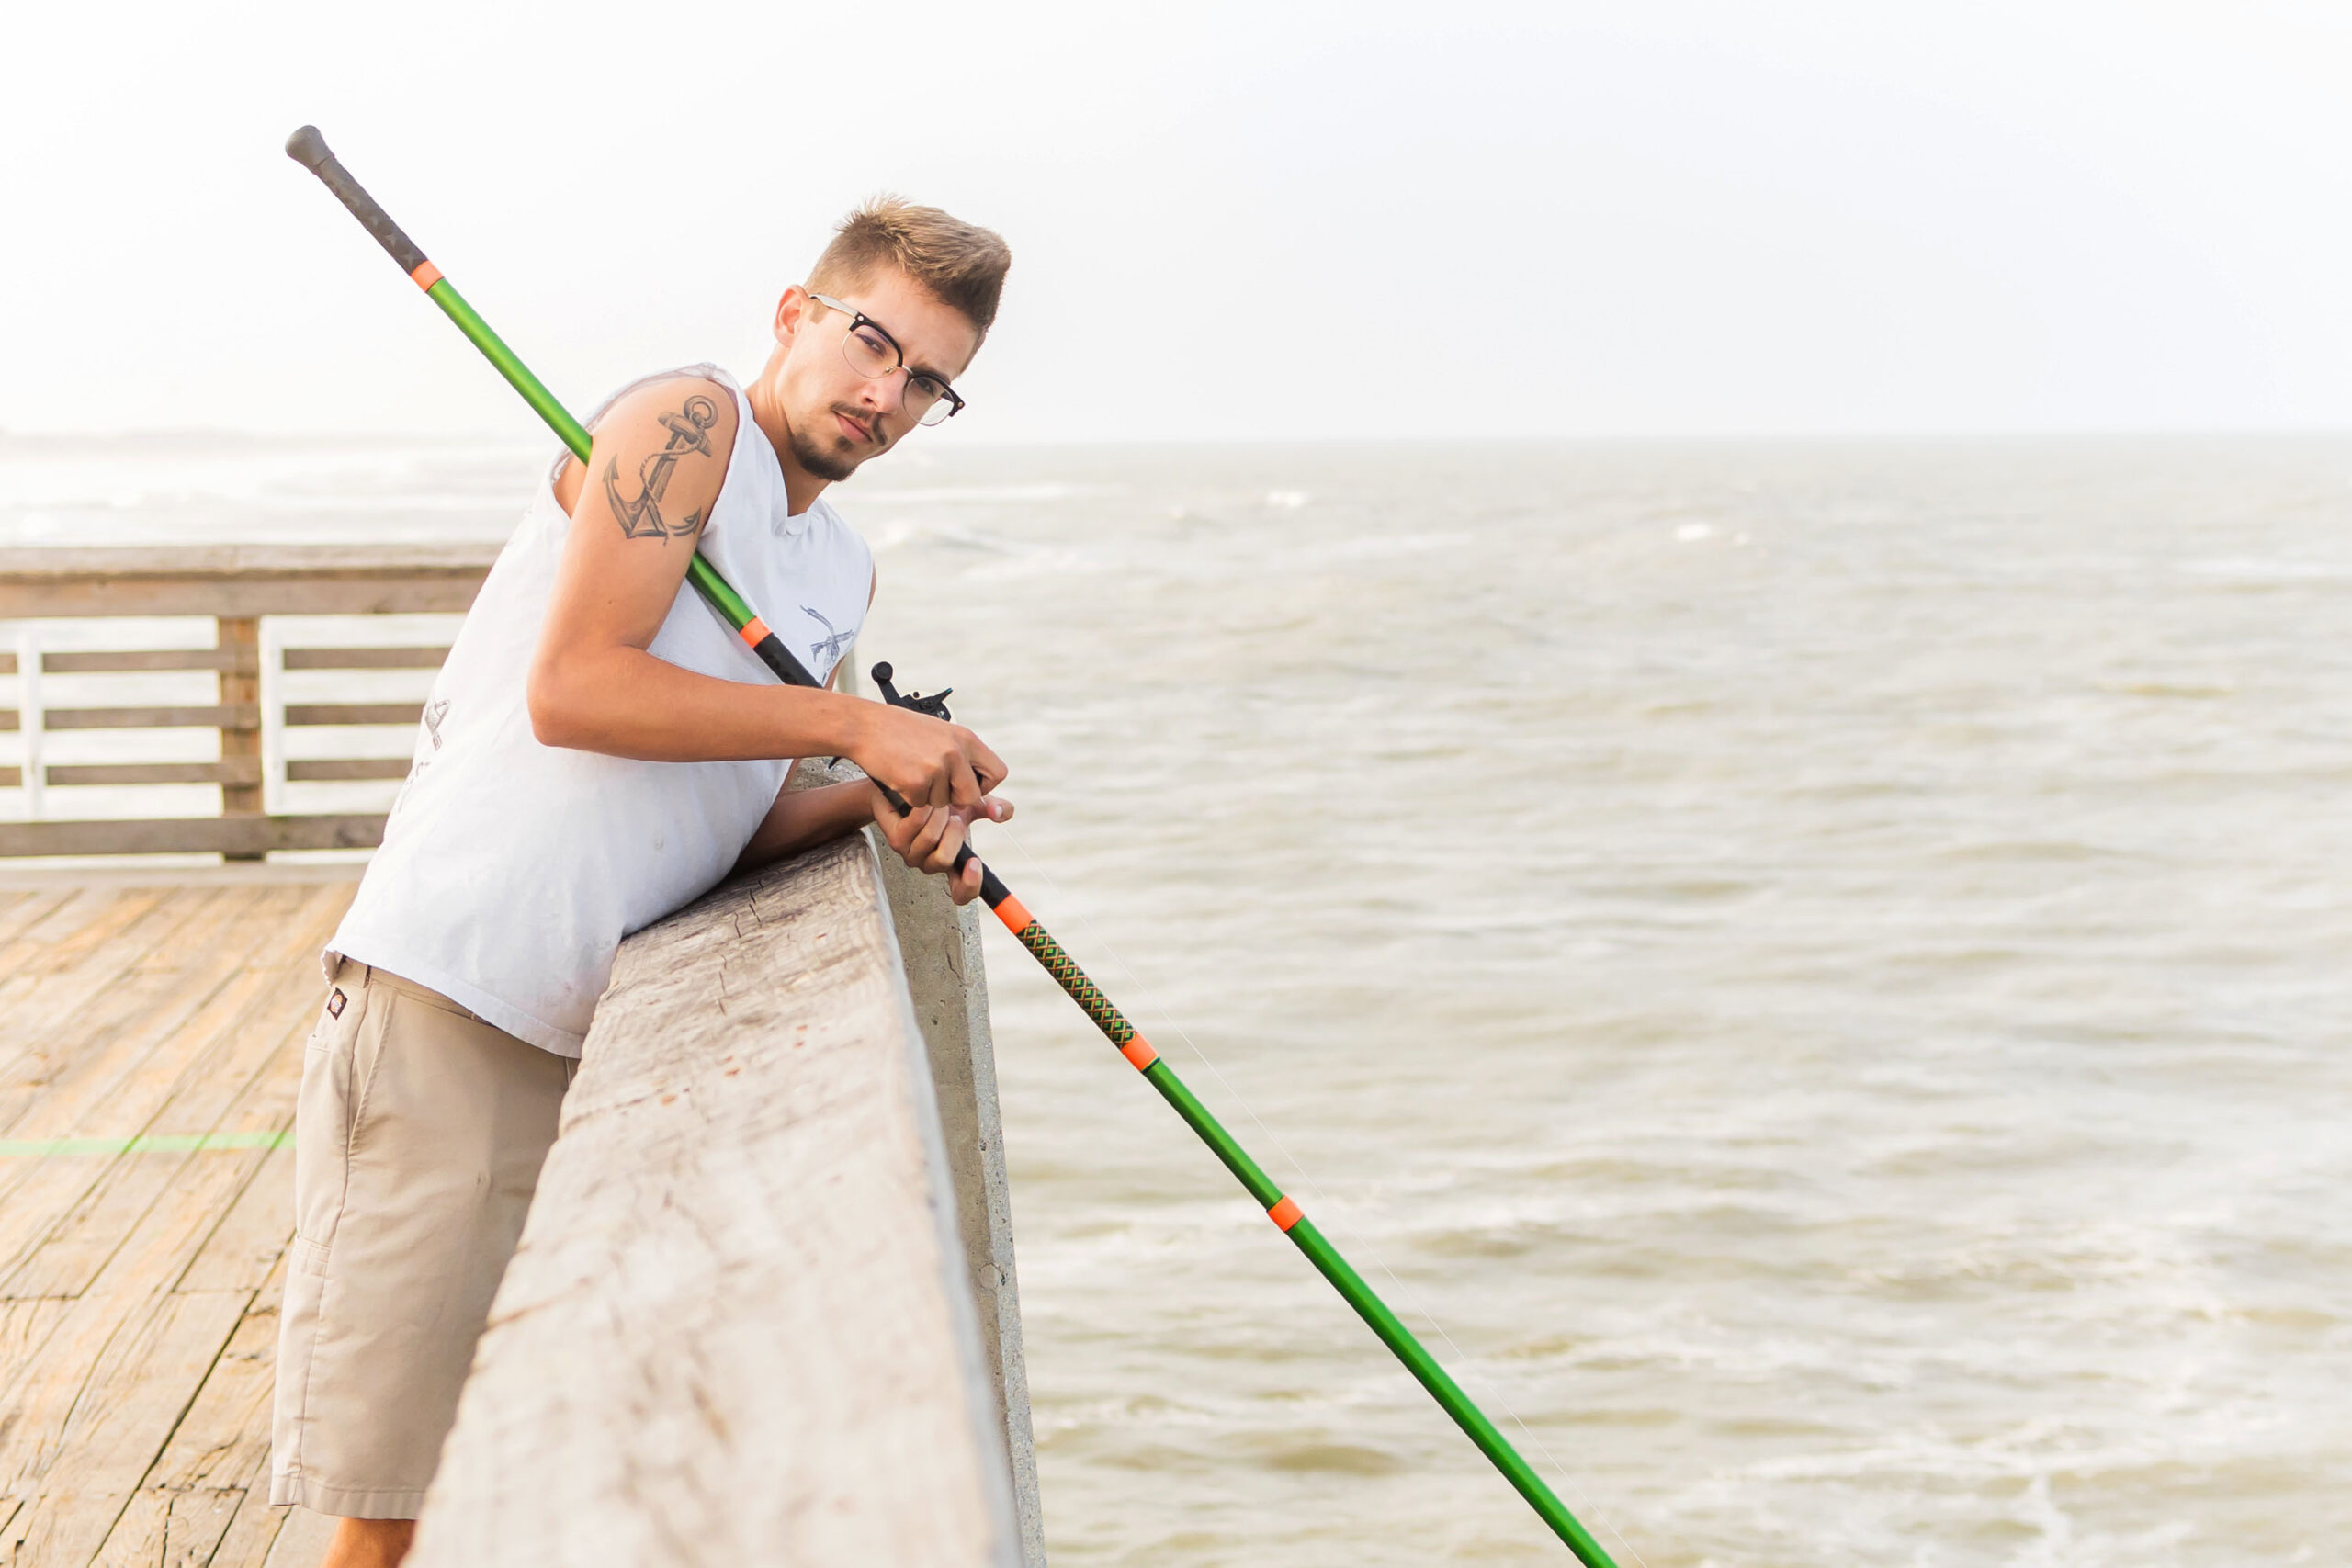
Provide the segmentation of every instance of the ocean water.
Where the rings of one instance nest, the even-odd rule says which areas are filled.
[[[2316,439],[1826,446],[1285,447],[902,454],[837,495],[876,547],[882,594],[861,650],[952,702],[1010,761],[1019,819],[982,844],[1007,879],[1478,1396],[1625,1565],[2338,1564],[2352,1527],[2352,441]],[[1566,1552],[1023,953],[991,934],[990,971],[1046,1526],[1057,1564],[1258,1565],[1564,1562]],[[209,457],[0,443],[0,542],[498,536],[517,513],[536,449],[274,446]]]

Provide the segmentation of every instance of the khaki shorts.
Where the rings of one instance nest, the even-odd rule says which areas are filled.
[[[286,1286],[275,1398],[271,1501],[348,1517],[407,1518],[418,1514],[499,1280],[515,1247],[575,1064],[507,1035],[435,991],[344,959],[306,1051],[296,1122],[296,1234]]]

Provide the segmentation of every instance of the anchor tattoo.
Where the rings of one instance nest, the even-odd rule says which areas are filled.
[[[644,460],[639,470],[640,493],[634,502],[624,501],[619,491],[616,458],[608,464],[604,481],[609,503],[626,537],[689,537],[699,532],[705,518],[698,509],[673,526],[666,524],[658,508],[678,458],[688,455],[710,456],[712,449],[708,433],[717,420],[718,410],[710,399],[696,394],[688,398],[679,412],[662,414],[660,423],[672,433],[663,449]]]
[[[803,613],[821,625],[829,636],[809,645],[812,660],[820,664],[830,664],[843,649],[854,642],[855,629],[846,632],[837,630],[830,620],[816,609],[804,604],[799,607]]]

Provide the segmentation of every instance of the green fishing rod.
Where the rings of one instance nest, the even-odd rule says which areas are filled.
[[[1275,1184],[985,863],[980,894],[994,914],[1223,1163],[1278,1226],[1351,1305],[1587,1568],[1617,1568],[1612,1559],[1552,1492],[1550,1487],[1289,1197]],[[305,125],[288,137],[286,152],[319,177],[408,275],[495,367],[585,466],[593,438],[490,327],[332,153],[315,127]],[[788,684],[816,688],[820,683],[698,551],[689,564],[688,578],[765,665]],[[904,798],[876,781],[895,811],[908,811]],[[954,862],[957,874],[975,857],[967,841]]]

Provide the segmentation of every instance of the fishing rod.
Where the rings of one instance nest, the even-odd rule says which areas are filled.
[[[980,896],[1002,923],[1232,1173],[1281,1231],[1298,1247],[1587,1568],[1617,1568],[1613,1561],[1517,1450],[1282,1189],[1275,1184],[984,862]],[[584,466],[589,460],[593,438],[471,308],[424,254],[335,158],[314,126],[305,125],[289,136],[285,151],[321,179],[407,274],[506,378]],[[698,551],[690,561],[688,578],[765,665],[788,684],[815,688],[820,683]],[[889,683],[889,667],[878,664],[875,676],[898,705],[936,705],[938,698],[900,697]],[[910,807],[893,790],[875,781],[895,811],[903,816]],[[958,874],[975,856],[967,841],[954,861]]]

